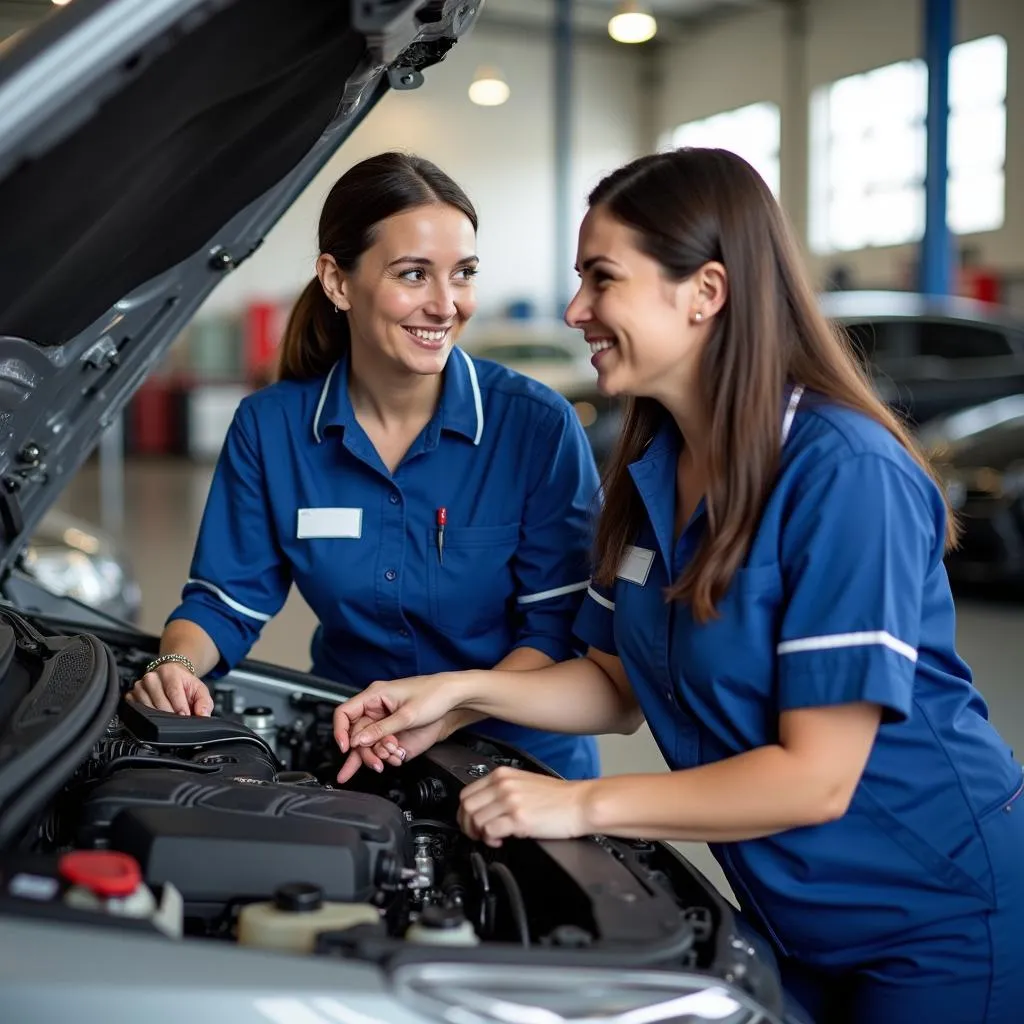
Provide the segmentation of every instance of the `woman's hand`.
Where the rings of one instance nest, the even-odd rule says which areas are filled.
[[[382,772],[385,762],[395,767],[402,764],[406,756],[404,749],[399,748],[396,737],[390,735],[371,747],[362,747],[351,749],[338,774],[337,781],[343,784],[350,780],[361,767],[365,766],[377,772]],[[374,719],[366,716],[352,726],[356,730],[360,730],[372,724]]]
[[[209,690],[203,682],[179,663],[168,662],[161,665],[138,680],[126,698],[158,710],[185,715],[210,716],[215,706]]]
[[[541,839],[575,838],[589,833],[588,810],[592,781],[568,781],[503,766],[463,789],[460,800],[459,825],[470,838],[484,841],[489,846],[498,847],[506,837],[529,837]]]
[[[389,682],[377,682],[336,708],[334,716],[334,733],[341,752],[348,755],[338,776],[340,783],[348,781],[363,763],[380,772],[385,761],[396,767],[408,759],[419,755],[460,727],[459,716],[450,714],[463,698],[463,687],[456,673],[415,677]]]

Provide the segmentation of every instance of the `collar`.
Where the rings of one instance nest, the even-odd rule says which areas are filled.
[[[460,434],[476,445],[480,444],[484,427],[483,403],[476,368],[470,357],[458,347],[453,347],[444,372],[440,405],[433,422],[440,423],[440,429]],[[346,429],[356,423],[349,391],[350,358],[346,352],[332,367],[323,382],[312,425],[313,436],[316,443],[323,441],[326,431],[331,428]]]
[[[629,470],[636,488],[644,504],[665,564],[671,567],[672,561],[677,463],[682,444],[682,438],[674,421],[666,415],[655,435],[640,459],[630,464]],[[805,389],[799,385],[787,386],[781,423],[781,446],[785,446],[790,434],[795,416]],[[702,499],[694,518],[702,514],[704,503]]]

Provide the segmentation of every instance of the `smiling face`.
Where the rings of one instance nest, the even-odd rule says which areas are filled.
[[[598,385],[605,394],[649,397],[661,400],[688,391],[693,384],[710,321],[724,301],[724,268],[711,262],[683,281],[671,281],[659,262],[639,249],[635,232],[598,204],[587,213],[580,230],[577,269],[582,280],[579,288],[564,316],[569,326],[582,330],[598,374]]]
[[[412,208],[376,224],[372,245],[362,254],[353,270],[345,273],[328,254],[319,257],[317,270],[329,299],[348,316],[354,359],[417,375],[440,374],[463,327],[476,310],[475,277],[477,265],[475,229],[464,213],[448,205],[431,204]]]

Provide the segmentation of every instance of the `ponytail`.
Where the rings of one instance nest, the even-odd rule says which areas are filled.
[[[344,312],[337,312],[325,293],[318,278],[314,278],[302,291],[290,314],[281,345],[278,366],[278,380],[306,380],[325,376],[341,355],[348,349],[350,338],[347,316]]]

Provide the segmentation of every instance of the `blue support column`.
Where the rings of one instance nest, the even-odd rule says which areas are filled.
[[[932,295],[948,295],[951,290],[953,270],[953,250],[947,223],[947,198],[948,164],[947,149],[949,110],[949,58],[954,36],[956,0],[922,0],[924,7],[925,58],[928,72],[927,144],[925,229],[920,252],[920,291]]]
[[[572,216],[572,194],[573,68],[574,32],[573,27],[573,0],[555,0],[554,48],[554,136],[555,204],[554,218],[555,294],[555,315],[561,317],[572,295],[571,276],[575,258],[571,244]]]

